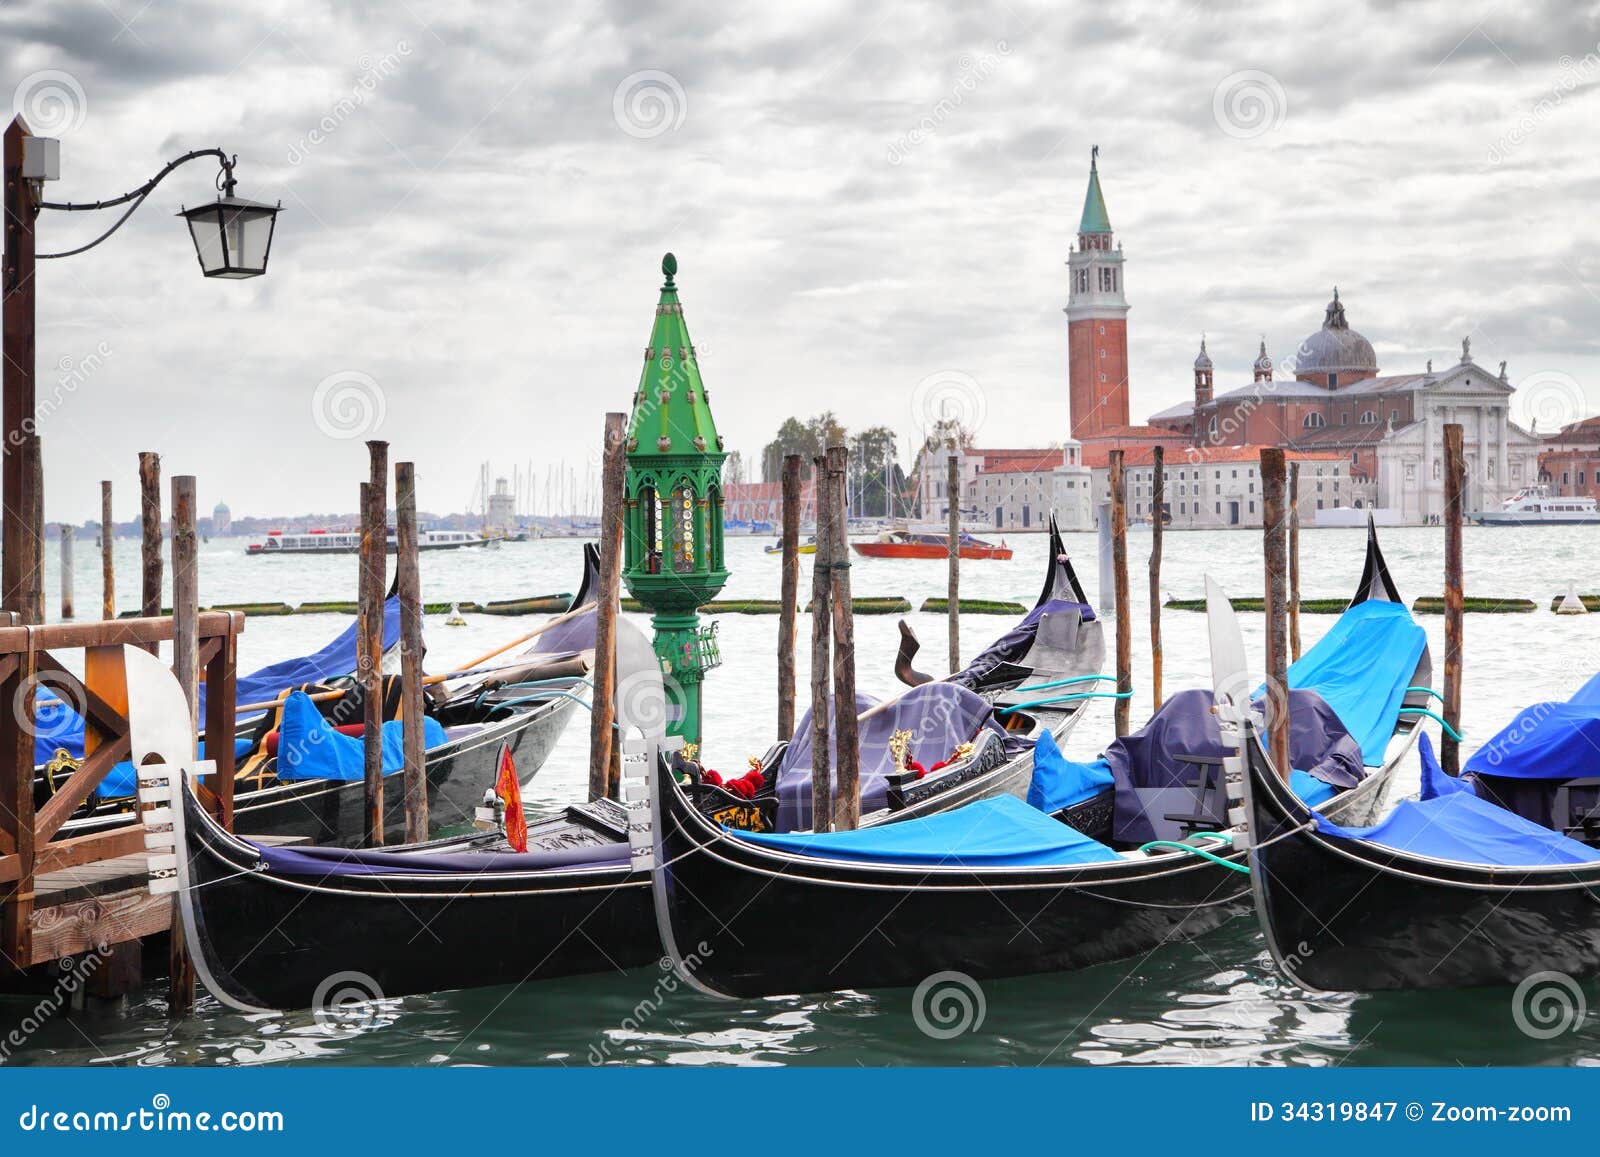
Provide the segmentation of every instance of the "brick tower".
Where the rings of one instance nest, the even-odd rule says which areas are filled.
[[[1122,250],[1114,241],[1097,171],[1098,146],[1091,152],[1091,170],[1076,247],[1069,256],[1070,293],[1066,312],[1069,322],[1069,387],[1071,435],[1078,439],[1094,438],[1112,428],[1129,425],[1128,369],[1126,319],[1129,307],[1124,296]]]

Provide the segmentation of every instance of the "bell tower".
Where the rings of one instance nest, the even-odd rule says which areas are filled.
[[[1069,324],[1069,391],[1071,436],[1078,439],[1092,438],[1112,428],[1130,424],[1126,318],[1129,307],[1123,293],[1123,252],[1115,242],[1097,172],[1098,145],[1092,149],[1089,181],[1075,247],[1069,257],[1069,299],[1065,311]]]

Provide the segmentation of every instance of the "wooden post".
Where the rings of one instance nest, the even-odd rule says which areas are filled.
[[[141,616],[146,617],[159,617],[162,613],[162,594],[163,566],[161,549],[162,529],[160,487],[160,456],[154,452],[140,452],[139,457],[139,470],[141,495],[142,573]],[[155,643],[147,646],[153,655],[160,650]]]
[[[1445,475],[1445,651],[1442,714],[1452,730],[1460,731],[1464,621],[1463,574],[1463,503],[1466,471],[1463,444],[1463,427],[1455,422],[1444,425]],[[1440,737],[1440,767],[1452,777],[1460,774],[1459,744],[1447,731]]]
[[[843,445],[828,448],[828,498],[832,508],[831,590],[834,643],[833,656],[833,678],[836,712],[837,780],[833,810],[835,830],[853,830],[858,826],[860,810],[858,729],[856,713],[856,677],[853,632],[853,611],[849,572],[849,552],[847,510],[847,450]]]
[[[196,511],[196,479],[192,476],[174,476],[171,481],[171,543],[173,599],[173,671],[188,700],[191,730],[195,730],[198,719],[198,616],[199,610]],[[178,898],[174,896],[174,906],[169,943],[169,1017],[185,1016],[193,1004],[196,980],[193,963],[185,942],[183,927],[178,908]]]
[[[401,623],[401,704],[404,762],[404,796],[407,844],[425,841],[430,833],[424,730],[423,647],[423,616],[418,557],[418,534],[414,463],[400,462],[395,465],[397,548],[397,581]]]
[[[960,524],[960,459],[954,452],[947,457],[948,569],[947,607],[949,655],[949,669],[952,674],[960,670],[959,623],[959,550]]]
[[[1286,514],[1284,505],[1286,478],[1284,451],[1278,447],[1260,450],[1259,465],[1262,480],[1265,584],[1266,690],[1267,697],[1266,718],[1269,734],[1269,753],[1280,775],[1286,779],[1290,774],[1287,665]]]
[[[379,846],[384,842],[385,810],[381,744],[383,717],[383,637],[387,543],[387,442],[368,440],[371,477],[364,492],[362,551],[364,579],[359,604],[363,617],[360,630],[366,645],[361,675],[364,692],[364,778],[366,793],[368,846]]]
[[[112,502],[112,482],[104,479],[101,483],[101,551],[102,573],[102,617],[107,620],[116,619],[114,573],[114,520]]]
[[[1163,654],[1161,632],[1160,568],[1162,559],[1164,486],[1164,448],[1158,445],[1153,448],[1153,477],[1151,510],[1152,524],[1152,544],[1149,562],[1149,584],[1153,702],[1152,711],[1158,711],[1162,704]]]
[[[612,411],[605,416],[602,471],[600,558],[596,613],[595,660],[591,714],[589,799],[616,798],[620,792],[620,748],[617,742],[615,705],[616,693],[616,616],[619,609],[627,415]]]
[[[1115,731],[1118,737],[1128,734],[1130,726],[1131,692],[1131,624],[1127,551],[1124,452],[1112,449],[1109,453],[1109,481],[1112,517],[1113,561],[1116,613],[1116,641],[1117,691],[1122,697],[1116,700],[1114,712]]]
[[[800,513],[801,497],[801,460],[798,454],[787,454],[782,461],[782,525],[780,599],[781,606],[778,639],[778,704],[777,737],[780,741],[792,739],[794,735],[796,682],[795,651],[798,605]]]
[[[1289,466],[1288,575],[1288,608],[1290,661],[1298,661],[1301,654],[1300,616],[1300,570],[1299,547],[1300,520],[1299,511],[1299,462],[1291,462]]]
[[[74,529],[70,524],[64,523],[60,525],[60,614],[63,621],[75,618],[73,558]]]
[[[5,129],[3,150],[4,232],[3,308],[0,312],[0,372],[3,376],[4,449],[0,501],[3,510],[3,546],[0,550],[0,584],[4,608],[22,615],[24,624],[41,622],[43,609],[42,544],[43,529],[38,490],[39,441],[36,430],[35,301],[35,220],[37,213],[33,184],[21,177],[25,141],[31,134],[20,115]]]
[[[813,458],[813,480],[816,515],[816,551],[813,565],[811,683],[812,739],[812,831],[821,833],[832,829],[832,792],[829,695],[831,640],[831,563],[834,538],[832,528],[833,505],[827,498],[826,457]]]

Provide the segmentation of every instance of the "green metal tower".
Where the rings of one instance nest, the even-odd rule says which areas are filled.
[[[697,611],[726,585],[721,472],[726,453],[715,426],[675,284],[677,261],[670,252],[662,259],[663,284],[629,426],[626,448],[624,580],[631,594],[654,614],[655,650],[667,678],[668,732],[698,745],[701,735],[701,684],[707,671],[720,664],[713,628],[701,628]]]

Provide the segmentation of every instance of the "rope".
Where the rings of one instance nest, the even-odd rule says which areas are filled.
[[[1084,692],[1046,698],[995,709],[997,714],[1012,714],[1026,709],[1059,703],[1097,698],[1126,699],[1131,697],[1132,691],[1114,693],[1100,692]]]
[[[1457,742],[1463,742],[1463,736],[1443,718],[1437,714],[1422,707],[1402,707],[1398,710],[1403,714],[1418,714],[1429,718],[1437,722],[1448,736]]]

